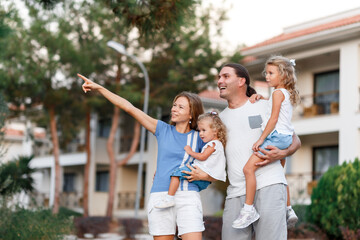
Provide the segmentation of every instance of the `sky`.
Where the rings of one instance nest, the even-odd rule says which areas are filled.
[[[223,23],[223,34],[221,41],[223,46],[234,48],[239,45],[243,44],[250,46],[280,34],[282,33],[284,28],[313,20],[360,7],[360,0],[342,0],[338,1],[324,0],[203,0],[203,4],[210,3],[218,7],[224,7],[229,10],[227,14],[229,19]]]

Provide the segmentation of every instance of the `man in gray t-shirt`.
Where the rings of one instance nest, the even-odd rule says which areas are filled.
[[[249,86],[250,82],[250,78],[247,69],[239,64],[231,63],[223,66],[220,72],[218,82],[218,87],[220,91],[220,96],[228,101],[228,107],[219,115],[228,129],[228,139],[226,149],[227,167],[227,171],[230,184],[228,188],[223,217],[222,240],[245,239],[251,239],[254,232],[256,239],[287,239],[286,210],[286,202],[287,198],[286,185],[286,181],[282,166],[278,160],[293,154],[301,145],[299,138],[294,133],[292,145],[288,149],[280,150],[278,148],[270,146],[268,151],[261,150],[265,155],[254,153],[265,161],[258,164],[262,167],[256,171],[257,187],[255,199],[255,206],[260,215],[260,219],[248,227],[243,229],[238,229],[232,228],[232,222],[237,218],[239,213],[245,202],[245,178],[243,172],[243,168],[252,153],[251,146],[261,135],[260,125],[262,121],[262,115],[265,114],[265,106],[264,102],[260,101],[253,104],[249,103],[249,97],[256,92]],[[213,180],[209,176],[198,169],[193,169],[189,177],[190,181],[201,179],[204,180]]]

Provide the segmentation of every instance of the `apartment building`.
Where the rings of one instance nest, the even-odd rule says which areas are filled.
[[[352,161],[360,155],[360,26],[360,8],[359,8],[285,28],[282,34],[259,43],[242,49],[241,54],[245,56],[243,63],[249,70],[255,88],[260,89],[262,93],[269,94],[270,90],[264,91],[264,79],[262,73],[266,59],[272,55],[281,55],[296,60],[296,69],[298,80],[297,84],[301,97],[301,102],[294,110],[293,123],[297,134],[302,142],[302,147],[287,162],[286,173],[292,192],[291,196],[297,200],[308,202],[311,188],[319,177],[330,167],[348,161]]]

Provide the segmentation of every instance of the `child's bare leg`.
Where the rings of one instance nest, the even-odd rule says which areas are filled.
[[[246,195],[244,207],[241,210],[239,216],[233,221],[232,228],[242,229],[247,227],[254,222],[258,220],[260,216],[256,210],[253,205],[256,189],[256,179],[255,172],[258,168],[258,166],[254,165],[262,160],[253,154],[249,159],[243,169],[245,177],[246,183]]]
[[[290,199],[290,195],[289,186],[287,186],[287,206],[291,206]]]
[[[287,212],[286,210],[287,224],[288,228],[293,228],[298,220],[298,218],[294,210],[292,209],[290,199],[290,193],[289,186],[287,186]],[[285,161],[285,159],[281,159],[280,162],[284,169],[285,166],[286,159]]]
[[[281,159],[280,161],[283,168],[285,168],[286,159]]]
[[[180,182],[179,177],[173,176],[172,175],[169,188],[168,193],[168,195],[174,196],[179,186]]]
[[[175,204],[175,194],[179,186],[180,182],[180,181],[179,177],[172,176],[170,181],[170,185],[168,190],[168,194],[158,202],[154,205],[156,209],[157,208],[163,209],[166,208],[173,207]]]
[[[287,206],[291,206],[290,199],[290,195],[289,186],[287,186]],[[280,161],[283,168],[285,168],[286,159],[281,159]]]
[[[255,165],[256,163],[261,161],[261,159],[255,155],[253,153],[249,159],[244,167],[243,171],[245,175],[246,183],[246,195],[245,204],[252,205],[253,205],[256,189],[256,179],[255,172],[259,167]]]

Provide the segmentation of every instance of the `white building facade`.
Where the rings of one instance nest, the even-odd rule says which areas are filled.
[[[287,170],[289,185],[302,185],[302,189],[307,185],[311,188],[312,181],[318,179],[329,167],[340,164],[346,161],[351,161],[360,156],[360,8],[286,28],[282,34],[255,45],[242,49],[241,53],[245,56],[243,64],[248,68],[253,83],[256,89],[256,82],[263,82],[265,78],[261,75],[266,59],[272,55],[280,55],[296,60],[297,84],[301,98],[301,102],[294,111],[293,122],[296,133],[302,141],[302,146],[287,163]],[[308,200],[309,195],[305,190],[299,190],[301,186],[294,186],[292,193],[295,198],[301,195]]]

